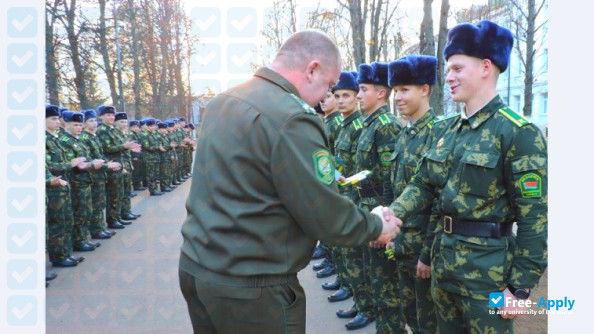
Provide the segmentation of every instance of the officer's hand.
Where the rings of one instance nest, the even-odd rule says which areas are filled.
[[[503,291],[504,297],[504,306],[497,308],[503,312],[499,316],[504,319],[515,319],[520,317],[522,312],[529,308],[524,304],[526,303],[522,303],[523,306],[519,306],[518,299],[510,292],[508,288]],[[507,300],[512,301],[507,307]],[[515,311],[514,314],[508,313],[511,311]],[[515,304],[513,301],[516,301]]]
[[[391,209],[379,206],[374,208],[371,213],[379,216],[382,220],[384,224],[383,225],[382,232],[376,241],[382,244],[386,244],[395,238],[400,231],[400,226],[402,225],[402,221],[396,217]]]
[[[369,247],[374,248],[381,248],[385,246],[385,244],[383,244],[377,241],[372,241],[368,243]]]
[[[426,279],[430,278],[431,272],[431,267],[425,264],[419,260],[417,264],[417,277],[424,279]]]

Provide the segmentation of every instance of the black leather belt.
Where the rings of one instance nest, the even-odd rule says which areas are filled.
[[[383,188],[382,186],[381,186],[374,187],[366,187],[357,189],[360,197],[374,197],[374,198],[379,196],[380,197],[380,199],[383,194]]]
[[[473,237],[483,237],[496,238],[510,236],[512,235],[512,231],[513,223],[500,223],[494,222],[472,221],[457,220],[449,216],[444,216],[442,220],[444,232],[448,234],[455,234]]]

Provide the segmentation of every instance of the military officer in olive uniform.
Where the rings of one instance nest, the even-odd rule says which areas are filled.
[[[339,246],[357,246],[378,238],[381,242],[391,233],[397,234],[396,218],[389,217],[383,226],[387,234],[381,234],[382,224],[375,216],[359,208],[338,193],[334,176],[334,165],[322,123],[311,106],[317,105],[326,92],[339,78],[341,64],[339,50],[332,40],[320,31],[305,31],[294,34],[284,43],[270,67],[259,69],[250,81],[218,95],[206,106],[198,145],[191,189],[186,204],[188,216],[182,227],[183,242],[180,260],[180,286],[187,303],[195,333],[305,333],[305,296],[296,274],[308,264],[317,239]]]
[[[393,91],[394,104],[398,109],[400,115],[406,117],[407,125],[399,132],[391,162],[391,179],[393,196],[398,197],[406,185],[410,181],[417,163],[421,160],[425,145],[428,140],[436,117],[429,104],[432,85],[436,84],[437,60],[434,56],[410,55],[389,63],[389,84]],[[430,224],[431,206],[404,222],[401,234],[393,241],[392,246],[397,267],[399,281],[397,290],[399,294],[406,322],[414,333],[435,333],[437,324],[430,286],[430,248],[433,240],[435,224]]]
[[[464,110],[459,116],[436,123],[432,130],[432,136],[417,173],[391,207],[396,215],[406,221],[434,201],[434,193],[438,196],[438,222],[431,257],[431,277],[439,331],[445,333],[479,332],[512,333],[515,314],[510,314],[513,299],[527,299],[547,266],[547,148],[546,141],[539,128],[505,105],[496,90],[498,76],[507,69],[514,38],[510,31],[487,20],[475,24],[460,24],[450,30],[444,53],[447,63],[447,81],[454,101],[464,103]],[[505,301],[500,314],[490,314],[489,293],[503,291]],[[514,221],[517,225],[517,235],[511,233]]]

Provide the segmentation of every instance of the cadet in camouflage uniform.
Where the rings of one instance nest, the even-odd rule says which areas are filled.
[[[93,239],[108,239],[117,233],[113,231],[107,230],[107,225],[105,221],[104,211],[106,207],[106,200],[105,185],[108,173],[113,170],[117,170],[121,168],[120,164],[112,161],[108,161],[103,152],[102,146],[96,133],[98,127],[96,111],[92,109],[83,111],[85,121],[84,125],[84,129],[80,137],[82,142],[90,149],[91,159],[101,159],[106,161],[105,165],[96,171],[92,176],[91,196],[92,202],[92,209],[89,227],[89,231]]]
[[[71,194],[74,224],[73,225],[73,248],[77,251],[93,251],[102,244],[91,242],[89,228],[92,211],[92,202],[91,195],[92,175],[90,170],[96,170],[101,168],[105,162],[103,159],[95,159],[91,161],[91,153],[88,147],[84,144],[80,138],[84,120],[84,115],[80,112],[67,111],[63,113],[63,118],[65,122],[65,132],[59,139],[62,146],[65,150],[67,160],[71,160],[77,157],[85,157],[87,161],[90,161],[90,168],[75,168],[72,172],[70,179],[70,183],[72,187]]]
[[[146,152],[145,156],[147,181],[150,195],[154,196],[158,196],[164,193],[158,190],[158,186],[157,184],[159,171],[160,153],[164,149],[161,145],[159,138],[155,132],[156,126],[156,119],[152,118],[149,118],[144,120],[147,130],[146,135],[141,135],[142,141],[142,150]]]
[[[158,129],[157,135],[159,139],[160,146],[166,150],[160,152],[160,161],[159,165],[160,175],[159,179],[160,181],[160,192],[170,192],[174,189],[170,186],[172,185],[173,166],[175,157],[175,153],[173,148],[176,144],[170,140],[168,130],[169,126],[168,122],[162,122],[157,125]]]
[[[144,151],[138,152],[131,152],[133,169],[132,176],[133,190],[138,191],[146,190],[146,187],[143,187],[143,181],[145,178],[145,172],[143,164],[144,156]],[[136,120],[129,121],[130,139],[138,143],[141,143],[140,131],[140,121]]]
[[[429,105],[429,97],[431,93],[431,86],[436,83],[437,61],[436,57],[410,55],[389,63],[389,85],[393,88],[394,102],[400,114],[407,118],[407,126],[400,131],[391,160],[391,181],[394,198],[399,196],[406,185],[410,180],[430,135],[436,117]],[[397,290],[399,294],[407,324],[413,333],[435,333],[437,324],[431,291],[430,268],[430,248],[433,240],[435,224],[430,224],[431,206],[403,222],[402,231],[393,242],[394,259],[396,262],[399,282]]]
[[[357,110],[358,104],[356,97],[359,87],[356,81],[356,72],[342,72],[337,86],[332,87],[332,92],[337,103],[337,107],[343,119],[340,132],[335,142],[334,152],[337,168],[345,178],[351,176],[356,172],[356,152],[357,142],[362,130],[363,119],[360,111]],[[339,310],[336,314],[341,318],[352,318],[356,316],[358,311],[372,313],[372,303],[369,285],[365,278],[364,271],[363,254],[367,248],[367,244],[359,247],[341,248],[344,274],[339,270],[339,277],[341,281],[341,288],[346,291],[354,293],[354,306],[348,309]],[[339,187],[340,194],[354,201],[358,198],[352,186]]]
[[[360,64],[357,80],[359,84],[359,91],[357,97],[365,114],[362,131],[357,144],[357,173],[367,169],[372,174],[360,183],[357,190],[359,197],[356,203],[362,208],[369,211],[380,205],[388,205],[392,202],[390,176],[390,158],[394,149],[396,136],[400,130],[400,125],[386,103],[389,98],[391,90],[388,86],[388,64],[376,62],[370,65],[366,64]],[[388,260],[383,246],[375,245],[367,249],[368,258],[365,263],[369,265],[369,280],[374,306],[373,313],[359,312],[356,317],[347,324],[347,328],[358,328],[370,322],[369,318],[375,316],[376,324],[376,332],[381,333],[396,333],[403,332],[405,326],[396,289],[397,284],[396,271],[396,262]]]
[[[99,106],[97,109],[102,122],[97,132],[97,135],[102,143],[103,151],[108,160],[112,160],[123,165],[124,155],[127,150],[131,150],[140,151],[140,145],[132,141],[128,141],[122,136],[120,131],[114,127],[116,109],[111,106]],[[107,211],[106,219],[107,223],[110,228],[123,228],[119,225],[128,225],[132,222],[120,220],[120,215],[122,208],[123,197],[122,178],[122,170],[113,171],[108,177],[106,184],[106,191]]]
[[[193,150],[195,143],[193,142],[192,131],[194,129],[194,125],[191,123],[187,123],[184,127],[186,142],[184,149],[184,153],[185,157],[184,159],[183,174],[186,179],[190,177],[191,175],[192,156]]]
[[[168,126],[166,136],[169,140],[168,144],[171,146],[172,164],[172,168],[171,181],[172,185],[176,186],[181,184],[185,180],[181,176],[181,145],[183,142],[183,134],[179,130],[179,122],[175,122],[177,120],[167,121]]]
[[[514,314],[489,314],[489,293],[503,291],[505,299],[528,298],[530,290],[537,284],[547,264],[547,147],[545,138],[537,127],[505,105],[496,92],[497,76],[507,68],[514,39],[510,31],[489,21],[481,21],[475,25],[462,24],[450,29],[444,55],[447,61],[447,80],[454,101],[466,104],[462,115],[434,124],[431,140],[416,175],[391,207],[396,215],[405,221],[433,201],[434,193],[439,196],[438,207],[439,219],[432,251],[431,268],[433,295],[437,313],[438,326],[441,333],[512,333]],[[513,222],[517,222],[517,235],[512,235]]]
[[[122,153],[122,181],[121,185],[122,189],[122,202],[120,214],[120,219],[135,220],[142,215],[132,213],[131,208],[131,201],[133,185],[132,184],[132,175],[134,167],[133,166],[131,153],[139,153],[142,151],[134,152],[126,150]],[[133,139],[129,136],[128,121],[127,113],[123,112],[117,112],[115,118],[115,125],[119,132],[116,132],[122,142],[133,141]]]
[[[48,203],[46,221],[48,237],[47,249],[50,262],[57,267],[69,267],[76,266],[79,261],[72,257],[73,243],[72,245],[73,223],[72,203],[70,193],[71,189],[69,184],[59,187],[46,187],[46,194]],[[69,161],[66,157],[64,148],[60,144],[57,133],[60,123],[59,118],[60,114],[57,106],[49,105],[46,108],[46,132],[45,136],[46,148],[46,164],[49,170],[53,175],[61,177],[64,181],[69,182],[69,175],[68,173],[79,166],[84,169],[91,165],[86,163],[84,157],[77,157]]]
[[[296,274],[309,263],[316,240],[323,240],[339,246],[357,246],[379,237],[381,226],[375,215],[357,207],[349,200],[339,195],[334,177],[334,164],[328,148],[323,126],[310,105],[317,104],[332,85],[338,80],[340,72],[339,49],[326,35],[315,30],[295,33],[284,44],[269,68],[260,68],[251,80],[218,95],[206,107],[194,168],[195,174],[186,204],[188,216],[182,227],[184,242],[181,249],[179,277],[181,290],[186,300],[195,333],[305,333],[305,296]],[[397,219],[393,218],[388,221],[387,227]],[[243,310],[239,316],[235,309]]]

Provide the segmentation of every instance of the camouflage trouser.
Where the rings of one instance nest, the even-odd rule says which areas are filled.
[[[513,320],[507,319],[503,319],[497,314],[489,314],[489,309],[495,310],[489,307],[489,302],[486,300],[479,300],[457,294],[454,294],[433,286],[433,296],[436,308],[438,329],[440,334],[459,333],[482,333],[505,334],[513,333]]]
[[[425,333],[430,334],[436,332],[436,319],[435,310],[431,293],[431,279],[422,279],[417,277],[416,273],[417,256],[396,259],[398,275],[398,289],[403,307],[404,316],[408,325],[413,333]]]
[[[374,306],[374,312],[376,323],[376,329],[377,333],[401,333],[405,332],[405,323],[404,316],[402,312],[402,306],[397,288],[398,283],[396,266],[396,262],[392,260],[388,260],[385,252],[385,248],[373,248],[367,247],[368,258],[370,287]],[[362,198],[358,205],[369,212],[374,208],[381,204],[376,198]]]
[[[191,172],[192,158],[192,152],[193,152],[191,148],[185,148],[184,151],[184,157],[185,155],[184,162],[184,175],[188,174]]]
[[[172,162],[171,157],[169,153],[161,155],[160,165],[159,163],[160,169],[160,181],[161,190],[162,192],[164,188],[172,186],[171,185],[171,181],[172,182],[171,178],[172,172]]]
[[[132,192],[132,174],[129,170],[127,174],[122,173],[122,203],[121,207],[120,216],[131,213],[131,200],[130,196]]]
[[[367,246],[359,246],[361,247],[346,248],[342,248],[343,254],[343,260],[345,267],[346,278],[354,294],[353,298],[357,311],[363,315],[372,318],[374,317],[373,304],[369,282],[369,267],[367,263]]]
[[[92,184],[91,191],[91,195],[93,206],[89,227],[89,231],[91,235],[95,235],[104,230],[108,228],[105,222],[104,211],[106,207],[106,203],[105,182],[96,182]]]
[[[73,244],[73,227],[72,204],[69,192],[57,192],[47,191],[48,200],[46,221],[48,238],[47,249],[50,261],[59,261],[68,257],[72,254]]]
[[[142,157],[133,157],[132,162],[134,169],[132,173],[132,177],[133,187],[136,188],[140,187],[142,185],[142,181],[145,179],[143,161]]]
[[[152,194],[158,191],[157,181],[158,179],[159,169],[159,165],[160,167],[159,161],[146,161],[146,170],[147,180],[149,191]]]
[[[175,157],[173,162],[173,166],[172,170],[174,171],[172,178],[172,182],[174,180],[181,180],[181,157],[182,159],[180,150],[175,153]]]
[[[105,187],[106,189],[106,201],[107,205],[106,210],[106,221],[111,224],[120,220],[119,213],[120,215],[122,202],[121,200],[123,195],[122,190],[123,190],[121,185],[122,181],[122,174],[121,170],[109,174]]]
[[[75,181],[71,181],[72,189],[72,193],[73,220],[73,241],[74,245],[80,245],[85,243],[90,239],[89,227],[92,211],[91,183],[83,183]]]
[[[345,264],[343,257],[343,251],[342,247],[337,247],[333,246],[331,250],[332,260],[334,264],[336,270],[337,276],[336,280],[340,285],[342,289],[348,292],[352,292],[352,290],[349,283],[348,284],[348,279]]]

